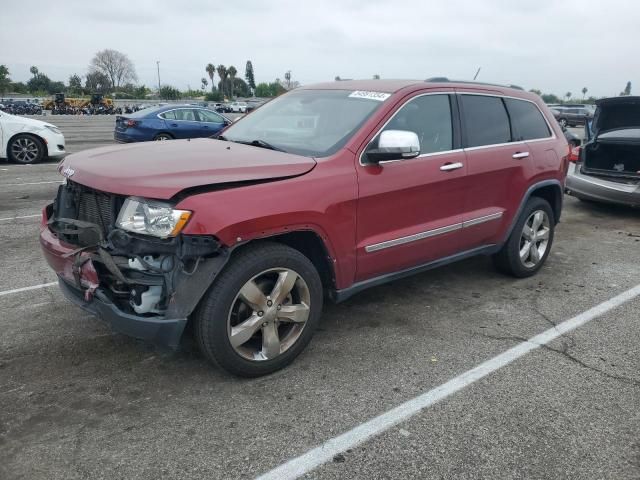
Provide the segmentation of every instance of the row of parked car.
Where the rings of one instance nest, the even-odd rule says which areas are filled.
[[[54,203],[46,207],[40,236],[43,252],[67,298],[110,323],[116,331],[163,345],[178,346],[184,330],[191,330],[206,358],[238,376],[257,376],[274,372],[292,362],[308,344],[320,319],[324,299],[341,302],[363,289],[477,254],[491,255],[499,271],[518,277],[532,276],[542,267],[550,252],[566,191],[581,198],[640,205],[640,98],[626,97],[602,100],[586,126],[588,141],[572,160],[561,127],[539,97],[518,88],[435,79],[423,82],[390,80],[348,81],[301,87],[278,98],[237,122],[228,122],[217,112],[192,106],[166,106],[119,121],[124,132],[142,125],[192,124],[198,134],[210,123],[225,131],[214,138],[182,142],[152,142],[140,148],[89,150],[65,158],[59,169],[66,179]]]

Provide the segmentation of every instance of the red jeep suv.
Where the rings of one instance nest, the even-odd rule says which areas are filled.
[[[176,348],[189,321],[204,356],[223,368],[242,377],[268,374],[290,363],[307,346],[320,319],[324,296],[339,302],[368,287],[478,254],[492,255],[499,270],[521,277],[533,275],[547,260],[561,211],[569,147],[559,126],[539,97],[514,87],[437,79],[422,81],[379,80],[334,82],[299,88],[269,102],[232,125],[215,139],[181,140],[99,148],[68,156],[59,167],[66,180],[53,203],[44,209],[40,238],[46,260],[57,273],[62,291],[72,301],[111,324],[115,331]]]

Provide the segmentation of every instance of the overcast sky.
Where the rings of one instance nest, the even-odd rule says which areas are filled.
[[[111,0],[99,1],[65,0],[58,1],[0,0],[0,64],[8,65],[13,81],[28,81],[30,65],[35,65],[52,79],[67,81],[71,73],[85,74],[94,52],[109,47],[126,53],[135,64],[140,84],[157,85],[156,60],[160,61],[161,81],[180,88],[198,88],[207,63],[234,65],[243,77],[246,60],[252,60],[257,82],[272,81],[291,69],[293,79],[305,84],[342,78],[368,78],[377,73],[383,78],[426,78],[434,75],[470,80],[478,67],[482,67],[478,80],[501,83],[512,83],[561,95],[570,90],[576,97],[585,85],[591,96],[617,95],[630,80],[635,94],[640,92],[640,63],[637,55],[640,38],[640,2],[633,0],[468,0],[398,0],[382,2],[371,0],[324,0],[312,2],[301,0]]]

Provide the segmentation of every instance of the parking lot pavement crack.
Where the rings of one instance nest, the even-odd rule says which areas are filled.
[[[640,380],[620,375],[616,375],[586,363],[568,352],[570,345],[564,341],[562,349],[558,349],[546,344],[537,344],[541,347],[546,350],[562,355],[570,361],[584,368],[598,373],[608,378],[636,387],[640,387]],[[499,336],[475,332],[474,334],[487,338],[495,340],[504,341],[508,340],[516,342],[530,342],[530,340],[526,338],[514,335]],[[568,338],[573,343],[573,338]]]

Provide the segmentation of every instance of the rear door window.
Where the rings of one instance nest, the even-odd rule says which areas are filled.
[[[511,129],[509,119],[503,100],[499,97],[462,94],[461,98],[463,122],[466,134],[466,148],[507,143],[511,141]]]
[[[160,114],[160,117],[166,119],[170,120],[174,120],[176,119],[175,114],[175,110],[169,110],[171,111],[167,111]]]
[[[206,110],[197,110],[198,118],[199,116],[199,121],[203,122],[216,123],[224,123],[224,119],[219,115],[213,112]]]
[[[193,109],[179,109],[174,111],[176,120],[189,121],[196,121],[195,113]]]
[[[512,123],[514,132],[513,133],[514,140],[519,141],[547,138],[551,136],[549,128],[542,114],[539,109],[534,103],[522,100],[507,98],[505,101]]]

